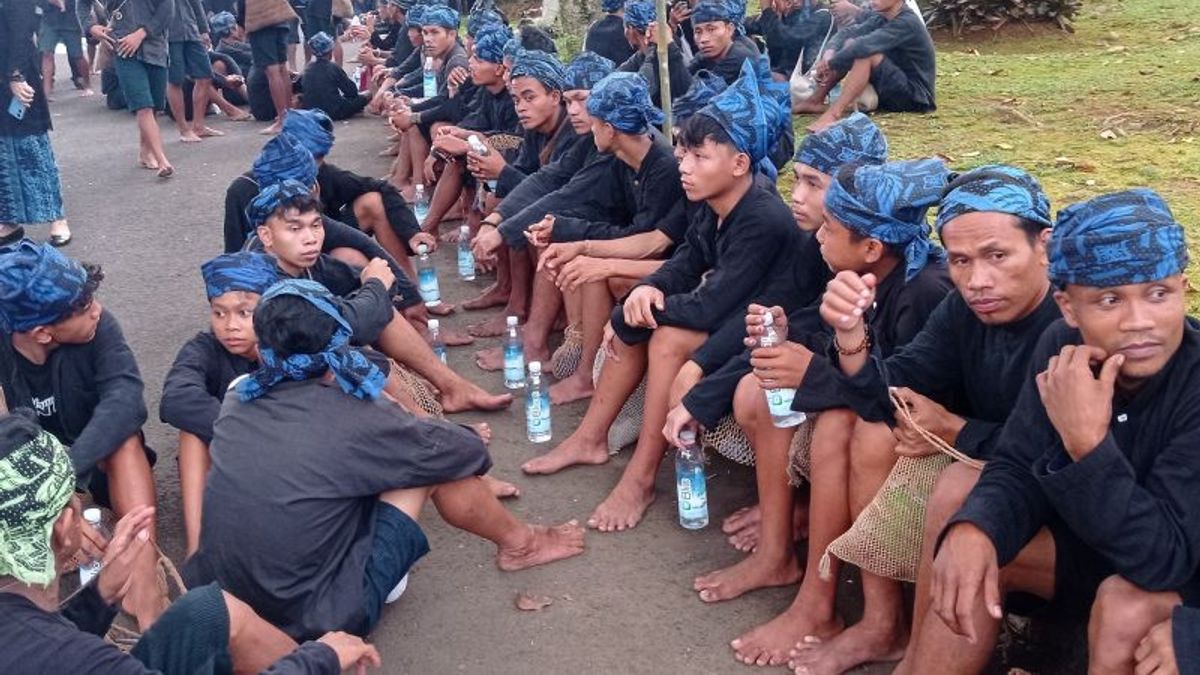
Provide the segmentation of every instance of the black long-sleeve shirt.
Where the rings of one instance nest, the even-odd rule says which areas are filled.
[[[1200,608],[1179,606],[1174,609],[1172,617],[1172,638],[1176,661],[1176,665],[1180,675],[1200,675]]]
[[[819,56],[818,52],[831,26],[833,16],[827,11],[816,11],[807,5],[781,16],[775,9],[764,9],[760,16],[746,22],[747,33],[762,35],[765,40],[772,70],[790,76],[803,53],[802,71],[807,72]]]
[[[465,104],[474,96],[474,86],[468,78],[453,97],[449,93],[449,74],[459,67],[469,71],[469,63],[464,46],[457,42],[449,53],[445,56],[436,72],[437,94],[411,106],[412,111],[419,113],[421,122],[427,124],[438,121],[456,121],[465,115]]]
[[[160,420],[175,428],[196,436],[207,444],[211,442],[213,424],[216,420],[226,391],[234,379],[253,370],[255,365],[252,361],[227,351],[211,332],[206,331],[197,334],[182,346],[165,378],[160,406]]]
[[[514,161],[505,165],[497,179],[496,195],[504,199],[521,183],[544,167],[569,154],[581,140],[591,139],[587,136],[576,133],[568,120],[565,108],[559,110],[559,124],[553,133],[547,134],[532,130],[525,130],[520,150]]]
[[[615,64],[622,64],[632,56],[634,51],[625,36],[624,22],[623,17],[609,14],[592,23],[587,30],[584,45],[584,50],[593,52],[609,59]]]
[[[42,87],[41,70],[41,56],[33,40],[39,25],[38,4],[36,0],[8,0],[0,3],[0,71],[6,83],[13,72],[19,72],[34,91],[33,103],[26,109],[23,119],[18,120],[7,113],[12,100],[11,88],[7,85],[0,87],[0,134],[7,136],[24,136],[44,133],[52,128],[48,104]]]
[[[317,58],[306,67],[302,76],[302,97],[303,107],[307,109],[318,109],[327,113],[335,121],[345,119],[361,111],[365,105],[365,97],[359,94],[357,85],[353,82],[342,67],[327,58]]]
[[[740,77],[742,65],[746,59],[756,60],[761,54],[753,41],[743,35],[735,38],[724,56],[715,59],[711,59],[700,54],[688,65],[689,74],[694,75],[701,70],[707,70],[721,76],[728,84],[732,84]],[[677,96],[683,94],[687,89],[676,92],[673,88],[672,95]]]
[[[521,212],[563,187],[589,163],[599,155],[590,132],[579,138],[570,149],[558,155],[554,161],[545,164],[514,184],[505,194],[497,209],[497,213],[506,221],[517,216]],[[506,231],[515,228],[522,231],[532,222],[540,219],[539,215],[535,220],[514,225],[500,225],[501,233],[506,235],[506,239],[512,241]],[[529,161],[518,152],[518,156],[513,163]],[[540,134],[524,132],[527,139],[534,135],[535,142]],[[560,126],[559,133],[565,133]]]
[[[661,88],[659,78],[659,67],[656,44],[651,43],[644,50],[636,52],[617,67],[619,71],[639,73],[647,83],[652,102],[661,108]],[[669,82],[672,99],[685,93],[691,85],[691,72],[678,45],[674,41],[668,45],[668,66]]]
[[[175,0],[102,0],[103,9],[112,17],[112,31],[109,35],[115,40],[119,40],[141,28],[145,30],[146,36],[138,50],[132,58],[151,65],[167,67],[169,55],[167,31],[175,11]],[[88,35],[91,28],[97,24],[92,2],[81,2],[76,5],[77,16],[84,35]],[[113,13],[119,7],[121,12]]]
[[[520,133],[519,120],[511,97],[506,87],[494,93],[484,87],[476,87],[475,92],[466,114],[458,123],[458,127],[488,134],[500,133],[516,135]]]
[[[1033,375],[1028,376],[991,459],[964,505],[946,527],[966,521],[982,529],[995,545],[1000,566],[1010,563],[1040,528],[1057,519],[1131,583],[1150,592],[1173,591],[1196,582],[1200,562],[1200,493],[1195,489],[1200,480],[1200,323],[1188,318],[1181,346],[1160,372],[1141,383],[1135,392],[1116,390],[1108,434],[1092,452],[1078,461],[1071,459],[1046,412]],[[1033,355],[1033,371],[1040,371],[1064,346],[1083,344],[1079,332],[1058,321],[1046,329]]]
[[[936,62],[934,45],[922,18],[904,5],[899,13],[892,21],[877,13],[871,13],[855,24],[837,33],[833,41],[835,52],[830,61],[830,67],[840,72],[847,72],[856,60],[876,54],[882,54],[908,76],[916,102],[925,104],[929,110],[936,109],[935,96]]]
[[[352,226],[358,226],[353,207],[354,202],[364,195],[376,192],[380,194],[384,210],[390,226],[406,247],[409,240],[420,232],[420,227],[400,192],[387,181],[350,172],[324,161],[318,168],[318,181],[321,202],[325,213],[328,217]]]
[[[575,145],[567,154],[526,178],[501,202],[502,206],[517,196],[516,204],[525,204],[522,208],[503,220],[497,229],[511,248],[523,249],[527,243],[522,232],[548,214],[556,216],[555,232],[563,219],[576,218],[587,220],[625,220],[623,195],[611,191],[616,184],[612,178],[620,162],[611,154],[598,152],[589,134]],[[555,236],[554,241],[563,241]]]

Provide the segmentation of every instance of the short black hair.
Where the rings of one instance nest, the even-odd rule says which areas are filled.
[[[290,209],[294,209],[299,213],[322,212],[322,205],[320,199],[309,191],[307,193],[283,200],[270,215],[271,217],[281,215],[285,213]]]
[[[534,25],[526,23],[522,23],[519,28],[519,42],[524,49],[531,50],[539,50],[551,54],[557,54],[557,47],[551,35],[544,30]]]
[[[104,278],[104,274],[101,265],[86,263],[82,263],[86,276],[83,288],[77,298],[71,304],[64,318],[71,318],[87,310],[91,305],[99,287]]]
[[[733,146],[733,140],[721,125],[714,119],[708,115],[696,114],[688,118],[680,125],[676,140],[680,146],[686,149],[696,148],[703,145],[707,139],[715,143]]]
[[[286,358],[294,354],[312,354],[320,352],[329,342],[338,326],[335,320],[302,298],[294,295],[280,295],[259,304],[254,313],[253,320],[255,332],[261,346],[271,349],[281,358]]]

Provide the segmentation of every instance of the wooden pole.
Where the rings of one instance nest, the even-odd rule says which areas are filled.
[[[658,71],[659,87],[661,106],[665,116],[663,127],[663,132],[668,141],[672,141],[672,94],[670,84],[669,62],[668,53],[669,42],[668,38],[670,29],[667,0],[655,0],[657,22],[657,31],[656,42],[659,67]]]

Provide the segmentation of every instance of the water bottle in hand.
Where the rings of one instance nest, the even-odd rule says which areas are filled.
[[[433,58],[430,56],[426,56],[423,68],[423,81],[422,79],[423,88],[422,92],[424,98],[430,98],[436,96],[438,92],[438,87],[436,74],[433,63]]]
[[[88,508],[83,511],[83,517],[88,525],[105,540],[111,539],[111,534],[103,522],[102,511],[98,508]],[[102,567],[102,562],[98,559],[91,562],[79,565],[79,573],[80,585],[85,586],[98,575]]]
[[[418,246],[418,289],[424,303],[428,307],[436,306],[441,303],[439,286],[436,269],[430,257],[427,245],[422,244]]]
[[[481,141],[477,135],[470,135],[468,138],[468,146],[472,152],[482,157],[488,156],[491,151],[489,147]],[[497,185],[497,180],[491,179],[486,181],[489,192],[495,193]]]
[[[432,349],[443,364],[447,363],[446,347],[440,333],[440,321],[437,319],[429,319],[427,323]]]
[[[778,428],[787,428],[797,426],[806,420],[805,413],[792,410],[792,405],[796,392],[795,388],[777,388],[764,391],[773,425]],[[759,340],[760,347],[774,347],[779,345],[781,341],[774,326],[772,313],[768,311],[761,315],[764,327],[764,333]]]
[[[704,471],[704,452],[697,442],[694,431],[684,430],[679,433],[681,444],[676,451],[676,477],[679,519],[681,526],[687,529],[700,529],[706,527],[709,520],[707,502],[706,477]]]

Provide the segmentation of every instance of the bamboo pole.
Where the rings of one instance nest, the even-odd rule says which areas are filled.
[[[669,43],[668,37],[670,29],[667,0],[655,0],[657,24],[657,31],[656,42],[659,67],[658,70],[659,88],[662,110],[665,116],[663,127],[663,133],[670,142],[672,138],[672,94],[670,84],[669,61],[668,53]]]

